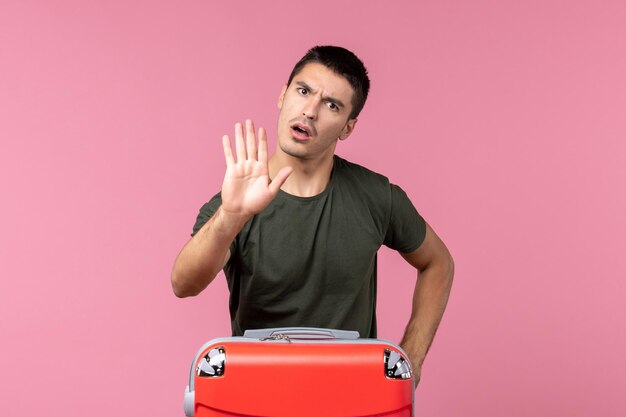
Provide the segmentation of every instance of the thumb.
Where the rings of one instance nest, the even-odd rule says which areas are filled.
[[[277,194],[280,188],[284,183],[288,177],[293,171],[293,168],[288,166],[281,169],[269,185],[269,188],[272,194]]]

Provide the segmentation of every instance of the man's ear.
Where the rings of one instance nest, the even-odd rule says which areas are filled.
[[[339,137],[337,138],[340,140],[344,140],[348,138],[348,137],[352,132],[358,120],[357,118],[348,120],[347,124],[346,125],[343,129]]]
[[[282,107],[283,102],[287,87],[286,83],[283,87],[279,96],[277,106],[279,110],[283,108]]]

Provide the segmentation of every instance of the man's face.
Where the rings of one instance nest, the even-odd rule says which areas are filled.
[[[357,119],[348,119],[352,109],[352,99],[354,90],[346,79],[319,63],[309,63],[303,67],[299,73],[294,76],[289,86],[284,86],[277,103],[280,110],[278,125],[278,135],[279,147],[281,151],[293,157],[307,160],[324,158],[332,156],[338,139],[342,140],[348,137],[355,125]]]

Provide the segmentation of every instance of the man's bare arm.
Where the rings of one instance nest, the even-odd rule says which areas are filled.
[[[230,258],[229,247],[233,240],[250,218],[264,209],[276,196],[280,188],[291,172],[291,168],[282,168],[271,182],[269,177],[266,134],[263,128],[259,129],[258,150],[256,140],[254,126],[251,120],[246,120],[246,139],[244,141],[243,126],[237,122],[235,129],[236,159],[233,153],[228,135],[223,136],[223,147],[227,167],[221,191],[222,205],[205,225],[185,245],[175,261],[171,277],[173,291],[179,297],[193,296],[198,294],[208,286]]]
[[[422,364],[434,337],[446,307],[452,284],[454,272],[454,265],[452,257],[444,244],[427,223],[425,240],[416,251],[409,253],[402,253],[403,257],[418,270],[418,279],[414,291],[411,317],[407,326],[401,345],[409,356],[415,372],[416,382],[419,382]]]
[[[175,260],[171,278],[172,286],[175,295],[179,297],[195,296],[205,289],[229,260],[230,255],[229,246],[245,223],[245,219],[233,217],[229,218],[220,207],[207,223],[187,242]]]

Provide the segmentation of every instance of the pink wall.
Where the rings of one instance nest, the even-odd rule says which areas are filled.
[[[0,6],[0,231],[0,334],[2,338],[0,415],[90,416],[133,415],[182,416],[182,396],[192,356],[203,341],[229,333],[226,289],[222,279],[196,299],[178,300],[170,293],[169,274],[174,257],[187,238],[199,206],[218,189],[224,169],[219,138],[247,116],[275,134],[277,95],[294,62],[312,45],[334,43],[353,49],[368,65],[374,86],[354,136],[339,146],[339,154],[384,173],[403,186],[455,255],[457,274],[449,308],[426,364],[417,396],[419,416],[626,416],[625,299],[626,171],[626,7],[622,1],[538,1],[340,2],[78,1],[4,1]],[[395,253],[382,251],[380,271],[379,325],[381,337],[398,341],[409,312],[413,273]]]

